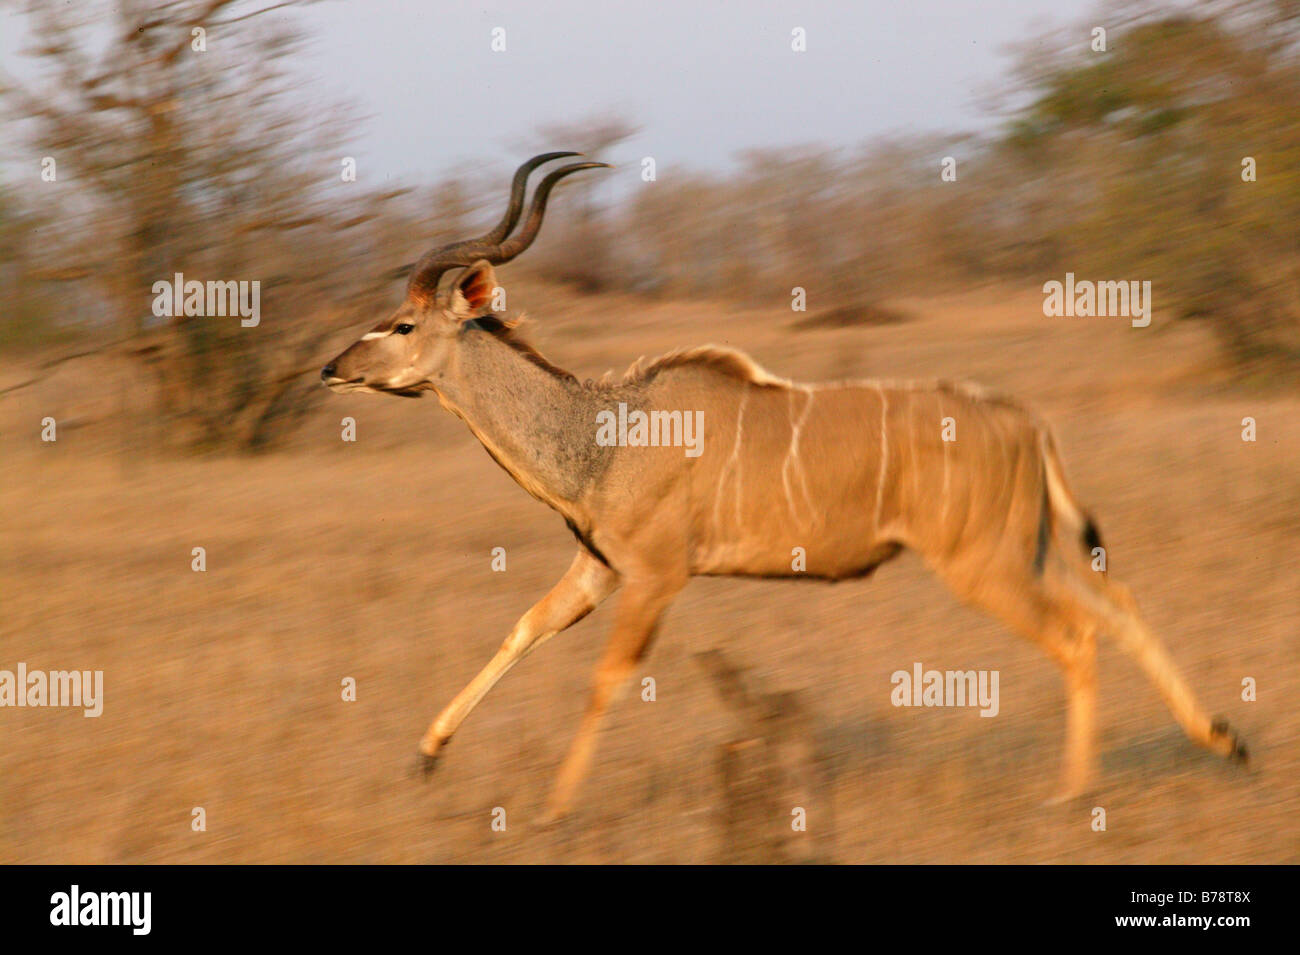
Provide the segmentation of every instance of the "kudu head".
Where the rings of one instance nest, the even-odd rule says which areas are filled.
[[[537,167],[554,159],[582,154],[571,152],[554,152],[537,155],[520,166],[514,176],[508,210],[496,227],[481,237],[433,249],[414,263],[404,302],[392,315],[364,335],[321,369],[322,382],[336,392],[360,391],[415,396],[431,387],[454,366],[464,323],[490,311],[498,285],[492,265],[506,263],[528,248],[540,230],[549,194],[559,180],[583,169],[607,167],[605,163],[583,162],[566,165],[548,174],[537,187],[525,223],[516,235],[509,237],[522,212],[528,175]],[[444,290],[439,290],[440,279],[447,271],[460,267],[464,269]]]

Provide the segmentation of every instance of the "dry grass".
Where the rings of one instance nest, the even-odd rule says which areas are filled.
[[[885,566],[871,581],[840,584],[698,580],[675,603],[643,672],[657,679],[656,703],[629,696],[613,713],[575,818],[553,831],[530,827],[576,725],[612,603],[519,665],[469,719],[429,784],[407,777],[425,724],[492,654],[517,617],[561,575],[575,546],[559,518],[522,493],[437,402],[331,397],[292,446],[265,458],[168,460],[121,452],[111,421],[63,432],[54,446],[38,442],[39,418],[77,416],[96,393],[119,395],[87,366],[0,402],[5,479],[0,488],[0,667],[104,669],[107,701],[101,719],[59,709],[0,709],[0,862],[690,862],[720,857],[718,750],[737,730],[691,654],[719,646],[777,690],[805,691],[833,772],[831,792],[805,808],[828,858],[852,862],[1300,862],[1300,676],[1297,672],[1300,399],[1228,392],[1206,370],[1213,349],[1197,329],[1130,329],[1123,320],[1044,319],[1038,297],[989,288],[946,298],[892,303],[910,322],[791,331],[789,312],[518,294],[535,309],[537,343],[557,363],[590,377],[676,345],[713,341],[744,348],[777,373],[810,380],[852,376],[972,378],[1025,397],[1055,421],[1074,485],[1107,534],[1113,573],[1130,584],[1209,710],[1231,716],[1253,746],[1255,768],[1241,772],[1186,743],[1139,672],[1113,649],[1103,650],[1100,706],[1104,772],[1093,798],[1047,809],[1063,736],[1063,694],[1056,668],[1035,648],[956,602],[911,558]],[[893,709],[888,674],[916,661],[942,669],[1000,669],[1002,714],[983,720],[972,710]],[[344,414],[360,423],[355,446],[338,440]],[[1240,441],[1243,416],[1259,421],[1259,442]],[[208,572],[190,572],[192,547],[207,548]],[[1239,700],[1244,676],[1259,681],[1259,702]],[[1092,806],[1108,810],[1108,832],[1090,831]],[[506,547],[508,571],[490,572],[490,549]],[[341,702],[340,680],[357,679],[359,701]],[[207,809],[207,832],[190,831],[194,806]],[[508,831],[489,828],[494,806],[506,807]],[[0,386],[25,376],[25,368],[6,368]]]

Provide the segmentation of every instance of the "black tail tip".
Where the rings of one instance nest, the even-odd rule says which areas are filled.
[[[1096,524],[1090,516],[1085,516],[1085,521],[1082,534],[1085,545],[1089,552],[1095,549],[1104,547],[1099,529]]]

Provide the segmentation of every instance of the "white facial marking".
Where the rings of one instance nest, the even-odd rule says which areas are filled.
[[[391,334],[391,331],[378,331],[368,333],[362,336],[361,341],[366,341],[386,337]]]

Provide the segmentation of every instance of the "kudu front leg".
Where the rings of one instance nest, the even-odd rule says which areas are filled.
[[[578,731],[559,773],[543,819],[544,823],[554,822],[567,813],[575,793],[590,767],[602,721],[609,707],[623,692],[638,663],[647,652],[663,613],[684,582],[657,581],[652,583],[627,583],[620,598],[613,632],[594,674],[590,699]]]
[[[501,677],[541,643],[580,620],[620,585],[617,573],[581,549],[564,575],[551,591],[520,618],[498,651],[483,669],[434,719],[419,746],[425,776],[433,770],[439,752],[469,714]]]

